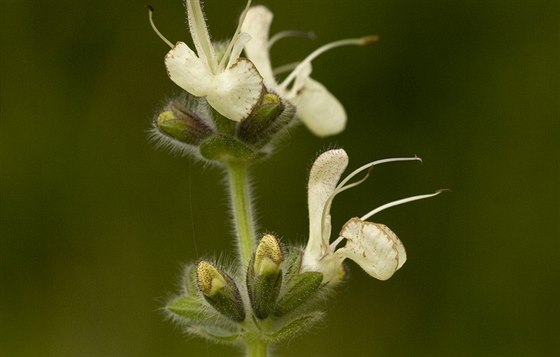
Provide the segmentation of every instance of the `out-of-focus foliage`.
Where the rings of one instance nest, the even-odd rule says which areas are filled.
[[[347,219],[393,199],[446,187],[453,193],[385,211],[374,218],[395,230],[407,248],[408,262],[389,282],[375,281],[351,264],[351,279],[329,303],[327,323],[310,334],[278,349],[279,356],[394,355],[539,355],[558,351],[559,204],[558,150],[559,134],[559,41],[557,1],[495,1],[262,0],[276,13],[272,31],[287,29],[314,30],[318,40],[284,39],[272,49],[278,66],[296,60],[319,45],[340,38],[379,33],[382,42],[372,47],[337,49],[314,62],[314,73],[344,104],[349,114],[348,130],[333,139],[315,139],[305,128],[297,128],[279,147],[275,157],[253,168],[260,226],[289,242],[303,242],[307,239],[306,177],[311,162],[318,150],[341,145],[351,156],[350,166],[385,157],[416,154],[424,158],[424,165],[398,164],[376,168],[368,182],[337,197],[333,210],[335,232]],[[92,355],[143,355],[194,356],[233,355],[236,351],[185,338],[158,310],[175,290],[182,265],[199,257],[232,253],[226,198],[219,171],[155,150],[146,141],[146,130],[163,99],[179,91],[166,76],[162,59],[168,48],[151,31],[143,1],[1,1],[0,112],[0,354],[55,356]],[[157,24],[170,40],[189,40],[180,0],[155,0]],[[207,0],[205,8],[216,40],[231,34],[244,1]]]

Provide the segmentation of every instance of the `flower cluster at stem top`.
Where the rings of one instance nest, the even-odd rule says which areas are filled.
[[[264,6],[251,6],[251,0],[247,4],[240,17],[238,26],[227,45],[212,42],[201,6],[200,0],[186,0],[189,29],[196,51],[180,40],[174,45],[157,30],[151,21],[154,31],[172,48],[165,57],[165,63],[170,79],[187,92],[197,97],[203,97],[214,110],[226,118],[235,122],[241,122],[247,119],[257,107],[266,93],[274,93],[295,107],[296,115],[315,135],[323,137],[339,133],[345,128],[347,117],[342,104],[322,84],[310,77],[312,70],[311,62],[321,54],[333,48],[349,45],[367,45],[377,41],[377,36],[368,36],[360,38],[340,40],[322,46],[298,63],[288,67],[292,71],[278,84],[274,73],[285,71],[286,66],[281,66],[275,71],[272,67],[269,54],[270,47],[279,39],[295,35],[296,31],[285,31],[269,38],[269,29],[274,15]],[[247,57],[240,57],[244,50]]]

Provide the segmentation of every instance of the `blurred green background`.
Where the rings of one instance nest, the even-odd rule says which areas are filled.
[[[304,243],[307,233],[306,176],[313,158],[322,148],[344,147],[351,157],[351,169],[373,159],[418,154],[425,163],[382,166],[365,184],[338,197],[333,208],[335,232],[347,219],[391,200],[444,187],[452,188],[452,194],[387,210],[375,217],[400,235],[410,259],[389,282],[375,281],[351,263],[352,277],[325,306],[329,318],[310,334],[279,347],[278,356],[411,356],[548,355],[559,351],[560,260],[558,147],[559,131],[559,1],[503,1],[261,0],[276,13],[272,32],[288,29],[314,30],[318,40],[285,39],[272,49],[276,66],[299,59],[321,44],[342,38],[378,33],[383,40],[373,47],[336,49],[314,61],[314,75],[344,103],[350,118],[346,132],[332,138],[316,139],[303,126],[293,130],[272,159],[253,167],[260,228],[278,233],[286,242]],[[202,356],[237,355],[234,350],[187,338],[159,312],[162,302],[175,292],[182,264],[200,257],[233,252],[224,187],[218,170],[156,150],[146,140],[151,117],[177,88],[166,76],[162,58],[169,48],[150,30],[144,1],[55,1],[1,0],[0,187],[0,356]],[[205,7],[214,39],[230,37],[244,1],[207,0]],[[180,0],[153,0],[159,29],[171,40],[189,40]]]

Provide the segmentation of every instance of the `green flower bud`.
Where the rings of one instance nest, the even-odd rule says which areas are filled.
[[[206,102],[187,93],[184,93],[173,99],[165,106],[163,111],[154,119],[154,126],[158,132],[170,138],[186,144],[196,145],[213,134],[211,112]]]
[[[200,291],[208,303],[216,309],[220,313],[236,322],[242,322],[245,318],[245,313],[243,303],[238,289],[232,278],[224,272],[214,266],[207,261],[201,260],[197,265],[196,269],[198,286]]]
[[[249,117],[242,121],[238,126],[237,134],[240,139],[245,142],[256,146],[261,147],[268,143],[273,137],[278,132],[289,124],[295,116],[295,107],[288,102],[284,102],[279,96],[274,93],[266,93],[262,98]]]
[[[274,309],[282,284],[282,272],[280,268],[283,258],[282,250],[276,238],[269,234],[265,234],[258,245],[255,253],[249,265],[247,273],[247,286],[252,307],[256,317],[260,319],[266,318]]]

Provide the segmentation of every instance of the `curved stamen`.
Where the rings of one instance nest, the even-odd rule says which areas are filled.
[[[168,45],[172,48],[175,46],[158,30],[153,21],[153,12],[155,11],[153,7],[149,5],[148,4],[149,17],[149,21],[151,25],[152,28],[156,34],[161,39]]]
[[[248,0],[245,8],[240,17],[239,21],[238,26],[230,42],[227,47],[221,60],[218,67],[220,71],[224,70],[226,65],[230,66],[230,62],[232,64],[236,62],[237,60],[232,54],[233,47],[237,44],[239,35],[241,31],[241,27],[244,21],[248,11],[251,5],[252,0]],[[236,58],[240,55],[242,49],[237,52]]]
[[[286,31],[282,31],[277,33],[271,37],[270,38],[268,42],[268,49],[269,49],[278,41],[285,38],[291,37],[295,37],[306,38],[310,40],[314,40],[316,37],[313,31],[306,31],[308,32],[302,31],[288,30]]]
[[[378,41],[378,36],[366,36],[366,37],[351,39],[345,39],[329,43],[320,47],[314,51],[304,59],[288,77],[284,80],[280,86],[285,90],[289,84],[293,81],[301,69],[304,68],[312,62],[316,58],[323,53],[337,47],[352,45],[361,46],[369,45]]]
[[[388,208],[406,203],[414,201],[432,197],[438,195],[443,192],[448,190],[442,189],[430,194],[426,194],[414,196],[409,197],[390,202],[379,207],[369,212],[360,218],[362,220],[366,220],[372,216]]]
[[[422,162],[422,159],[416,156],[412,157],[392,158],[377,160],[364,165],[355,170],[343,179],[337,186],[337,190],[341,188],[349,181],[354,177],[361,172],[365,170],[381,164],[393,162],[410,161],[418,161]]]
[[[394,158],[384,159],[371,162],[362,166],[355,170],[346,177],[337,185],[335,189],[331,195],[327,200],[324,205],[321,219],[321,237],[324,237],[324,223],[327,215],[330,211],[331,205],[334,198],[337,194],[362,183],[369,177],[369,171],[366,176],[360,180],[356,182],[346,185],[351,179],[361,172],[367,169],[370,169],[374,166],[386,163],[404,161],[422,161],[420,158],[415,156],[416,157]]]
[[[365,220],[369,218],[375,214],[387,208],[402,204],[435,196],[445,191],[449,191],[446,189],[441,189],[431,194],[427,194],[415,196],[410,197],[391,202],[381,206],[373,210],[364,216],[360,217],[361,220]],[[330,244],[330,249],[333,253],[340,242],[345,238],[340,235],[337,239]]]

